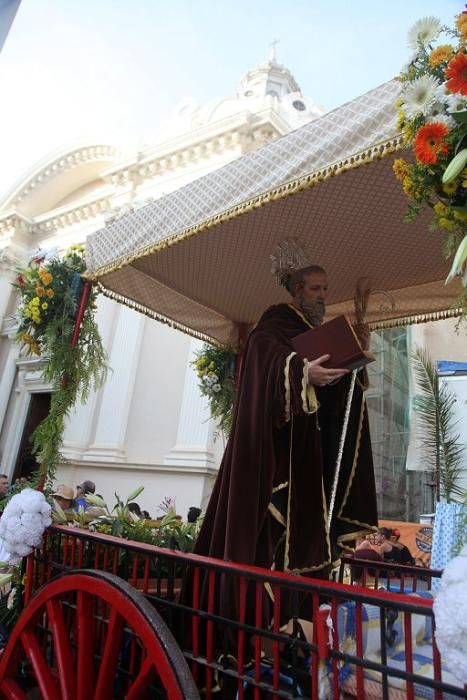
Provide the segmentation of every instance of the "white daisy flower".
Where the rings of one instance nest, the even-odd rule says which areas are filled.
[[[436,100],[436,91],[439,86],[438,80],[432,76],[424,75],[407,84],[403,92],[404,110],[406,117],[410,119],[414,118],[417,114],[421,113],[425,115],[429,113]]]
[[[215,383],[212,387],[212,390],[217,393],[218,392],[221,390],[221,385],[219,383]]]
[[[455,121],[452,117],[445,113],[441,113],[433,115],[428,118],[427,123],[442,123],[451,128],[456,125]]]
[[[450,93],[446,95],[445,99],[447,106],[447,112],[453,112],[460,111],[466,108],[467,102],[466,97],[459,93]]]
[[[410,30],[408,36],[409,46],[415,50],[419,48],[420,41],[424,45],[428,44],[438,36],[442,28],[440,21],[436,18],[431,16],[418,20]]]
[[[428,114],[431,116],[443,115],[446,111],[446,104],[444,101],[436,99],[431,106],[428,111]]]

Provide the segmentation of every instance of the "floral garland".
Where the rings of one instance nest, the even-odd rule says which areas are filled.
[[[446,284],[453,280],[456,275],[462,275],[463,286],[467,288],[467,212],[466,199],[467,177],[467,55],[466,51],[467,29],[467,11],[455,17],[456,30],[443,27],[437,18],[429,17],[418,21],[409,33],[409,43],[416,52],[399,77],[403,85],[402,93],[397,103],[398,110],[398,128],[403,134],[406,145],[413,150],[414,163],[401,158],[395,160],[393,170],[410,202],[406,220],[411,221],[415,219],[423,205],[428,205],[434,210],[433,229],[440,229],[445,233],[444,250],[447,257],[454,255],[454,260]],[[467,289],[465,289],[456,303],[467,314]],[[449,37],[450,43],[434,44],[443,33]]]
[[[197,354],[196,360],[192,363],[195,367],[199,379],[200,393],[208,398],[211,415],[217,422],[220,429],[227,437],[230,432],[232,424],[235,389],[235,377],[236,355],[232,351],[209,344],[205,344],[202,351]]]
[[[60,453],[65,420],[78,398],[85,402],[93,389],[97,389],[104,383],[107,373],[106,355],[95,320],[96,294],[92,289],[87,301],[77,344],[71,344],[76,316],[83,286],[82,275],[85,271],[84,246],[75,245],[61,258],[55,253],[48,254],[40,253],[33,258],[27,267],[18,269],[14,286],[21,298],[17,311],[18,325],[16,339],[25,354],[42,356],[48,361],[42,373],[44,380],[52,384],[51,404],[49,414],[38,426],[32,436],[33,450],[40,465],[37,479],[45,488],[53,482],[56,468],[62,459]]]

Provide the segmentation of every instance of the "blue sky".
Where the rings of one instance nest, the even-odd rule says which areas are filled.
[[[432,14],[451,26],[455,14],[463,10],[463,3],[453,0],[353,0],[288,0],[152,0],[23,0],[0,57],[1,124],[0,135],[0,194],[11,187],[14,181],[50,152],[83,139],[98,139],[111,143],[149,143],[157,141],[158,126],[181,99],[189,96],[201,101],[235,94],[241,75],[267,59],[271,41],[278,38],[277,59],[293,73],[303,92],[329,110],[367,91],[396,75],[410,54],[406,33],[417,19]]]

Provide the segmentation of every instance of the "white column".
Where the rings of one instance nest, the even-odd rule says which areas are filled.
[[[84,405],[79,399],[65,425],[62,453],[67,460],[76,461],[83,459],[83,455],[94,441],[96,426],[99,418],[100,402],[101,395],[106,391],[107,384],[111,377],[109,373],[108,380],[98,392],[92,392]],[[96,320],[104,346],[110,358],[112,351],[114,338],[119,316],[120,306],[103,295],[99,295],[97,301],[98,306]]]
[[[201,341],[192,340],[190,348],[189,360],[186,368],[184,388],[178,427],[176,444],[164,460],[165,465],[189,465],[201,467],[213,467],[215,461],[212,449],[213,426],[206,397],[201,395],[198,384],[198,378],[191,362],[195,358],[195,354],[202,346]]]
[[[0,434],[2,429],[13,386],[16,374],[16,361],[19,355],[19,345],[10,340],[9,339],[10,344],[0,380]]]
[[[88,448],[83,456],[84,461],[126,462],[126,455],[124,447],[128,418],[131,407],[137,366],[139,359],[143,328],[145,320],[143,316],[126,307],[120,306],[116,311],[117,322],[109,359],[111,371],[104,389],[101,394],[101,400],[93,444]]]

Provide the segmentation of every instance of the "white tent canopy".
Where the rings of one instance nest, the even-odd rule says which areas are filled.
[[[368,311],[368,322],[381,326],[448,316],[457,293],[457,285],[443,286],[449,267],[443,259],[441,234],[429,232],[429,211],[409,226],[402,221],[408,203],[392,172],[393,152],[401,148],[401,137],[397,134],[395,102],[401,86],[393,80],[273,142],[125,216],[88,237],[86,256],[89,276],[98,281],[104,293],[139,310],[197,336],[236,346],[240,327],[251,327],[268,305],[288,299],[271,274],[270,254],[283,239],[295,239],[302,245],[309,261],[326,267],[330,280],[328,315],[352,311],[354,290],[360,277],[366,276],[373,290]]]

